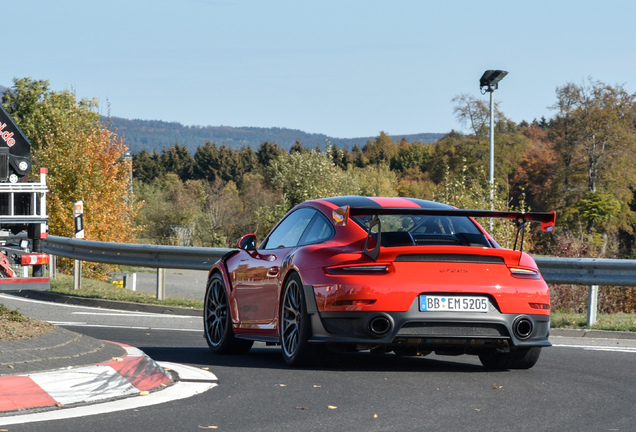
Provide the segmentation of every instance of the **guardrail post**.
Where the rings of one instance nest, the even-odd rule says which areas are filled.
[[[50,279],[56,279],[56,263],[57,259],[56,255],[51,254],[50,256],[49,254],[49,275]]]
[[[136,291],[136,273],[131,273],[133,274],[124,273],[123,278],[124,288],[132,291]]]
[[[161,268],[157,268],[157,300],[165,300],[165,269]]]
[[[79,260],[74,260],[74,289],[76,290],[81,288],[81,261]]]
[[[589,286],[588,297],[587,325],[589,327],[595,324],[597,319],[598,297],[598,291],[599,285],[593,285]]]

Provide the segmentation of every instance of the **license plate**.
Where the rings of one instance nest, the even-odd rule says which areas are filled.
[[[431,311],[469,312],[488,312],[489,304],[487,297],[465,296],[426,295],[419,295],[419,310],[424,312]]]

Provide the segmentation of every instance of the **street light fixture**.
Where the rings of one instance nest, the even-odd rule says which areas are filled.
[[[486,70],[480,79],[480,88],[483,94],[486,92],[490,93],[490,153],[489,174],[491,210],[494,210],[494,105],[493,94],[494,90],[498,88],[498,84],[508,73],[507,71],[499,70]]]

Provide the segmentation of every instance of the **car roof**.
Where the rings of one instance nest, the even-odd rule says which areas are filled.
[[[405,208],[442,209],[452,209],[455,207],[440,203],[421,199],[401,197],[375,197],[353,196],[339,196],[320,199],[315,201],[326,201],[338,207],[347,205],[353,208]]]

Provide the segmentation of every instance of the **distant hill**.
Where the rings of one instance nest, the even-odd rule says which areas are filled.
[[[323,149],[329,143],[334,144],[341,148],[351,148],[356,145],[362,147],[368,141],[376,137],[365,137],[345,139],[332,137],[322,134],[311,134],[299,130],[275,127],[269,128],[247,127],[211,126],[185,126],[176,122],[171,122],[147,120],[131,120],[112,116],[109,121],[118,134],[124,138],[126,144],[134,154],[144,149],[161,151],[163,147],[170,148],[176,143],[186,146],[191,153],[195,152],[198,147],[204,145],[206,141],[219,145],[224,144],[232,148],[239,148],[247,146],[256,149],[265,141],[277,143],[280,147],[289,150],[298,139],[305,148],[314,148],[318,146]],[[446,134],[439,133],[423,133],[417,134],[392,136],[395,142],[404,138],[410,142],[420,142],[429,143],[434,142]]]
[[[112,117],[107,120],[104,116],[101,121],[110,123],[125,140],[125,143],[134,154],[144,149],[150,151],[156,150],[160,152],[164,147],[168,148],[177,143],[185,145],[192,154],[207,141],[219,145],[224,144],[235,149],[248,146],[255,150],[265,141],[276,143],[282,148],[289,150],[296,141],[300,141],[305,148],[325,148],[328,143],[336,145],[340,148],[352,149],[357,144],[361,149],[369,140],[373,140],[377,137],[341,138],[330,137],[326,135],[307,133],[300,130],[274,127],[270,128],[250,127],[206,126],[185,126],[177,122],[171,122],[151,120],[131,120],[118,117]],[[406,135],[392,135],[393,140],[398,142],[403,138],[410,142],[433,143],[446,134],[439,133],[421,133]],[[0,98],[8,88],[0,85]]]

